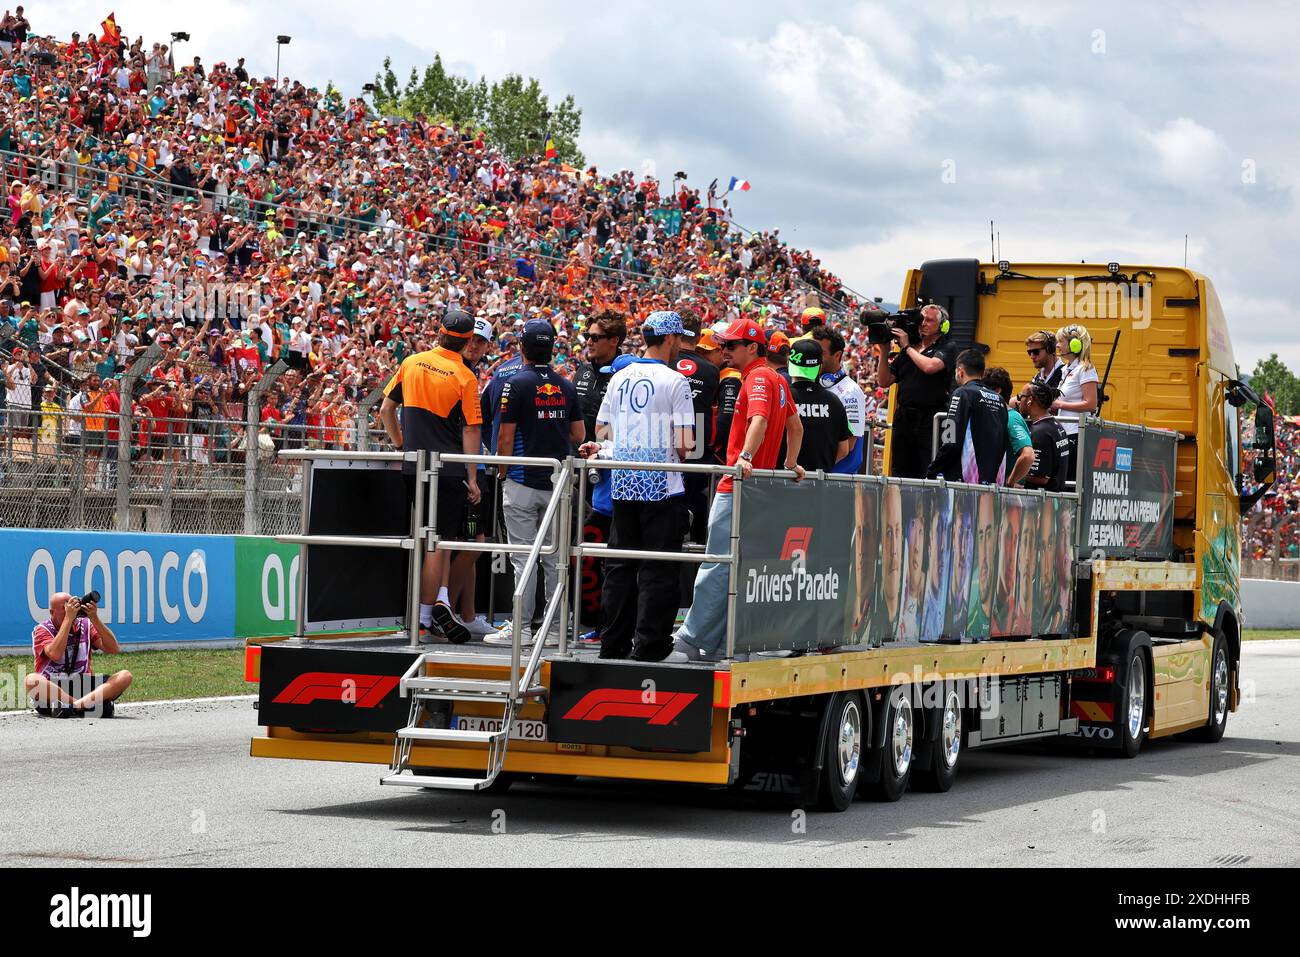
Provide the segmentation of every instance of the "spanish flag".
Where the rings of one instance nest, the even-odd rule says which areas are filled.
[[[545,143],[545,160],[553,162],[558,162],[558,152],[553,138],[548,133]]]
[[[116,44],[120,42],[120,31],[115,21],[115,13],[110,13],[106,19],[101,24],[103,31],[102,42],[109,44]]]

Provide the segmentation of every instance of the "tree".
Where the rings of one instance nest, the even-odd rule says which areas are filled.
[[[552,108],[537,79],[513,73],[489,85],[485,76],[475,82],[447,71],[438,54],[421,74],[413,68],[403,87],[391,68],[391,58],[385,58],[382,71],[375,76],[374,107],[380,114],[410,117],[420,114],[485,130],[490,141],[508,156],[541,155],[544,151],[547,134],[554,140],[559,160],[582,168],[586,161],[577,144],[581,128],[581,111],[570,94]]]
[[[1300,414],[1300,380],[1273,352],[1268,359],[1258,360],[1250,379],[1250,384],[1253,390],[1262,397],[1267,392],[1272,396],[1277,414],[1288,416]]]

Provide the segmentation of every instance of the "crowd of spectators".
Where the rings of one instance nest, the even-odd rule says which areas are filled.
[[[90,373],[111,384],[153,343],[161,349],[131,395],[145,445],[172,457],[209,461],[238,438],[249,395],[268,368],[281,359],[291,367],[260,400],[261,431],[275,448],[291,441],[330,445],[352,443],[360,404],[390,377],[404,355],[431,346],[442,315],[455,306],[492,321],[498,338],[479,371],[484,378],[518,352],[518,333],[529,318],[546,318],[557,330],[556,368],[568,376],[585,356],[586,318],[608,309],[627,316],[633,329],[653,309],[689,306],[709,325],[750,313],[772,330],[797,329],[800,312],[809,302],[846,312],[852,298],[812,253],[788,246],[777,232],[746,233],[732,221],[729,203],[686,186],[665,192],[653,176],[574,169],[543,157],[503,156],[479,131],[424,117],[378,117],[364,101],[293,81],[251,77],[243,62],[174,65],[166,45],[74,33],[68,42],[28,34],[0,54],[0,155],[9,215],[0,214],[0,326],[13,328],[4,362],[23,361],[28,373],[5,385],[10,428],[37,430],[55,411],[100,412],[104,399],[84,395]],[[860,328],[846,328],[853,369],[874,405],[873,360]],[[86,426],[64,421],[55,440]]]

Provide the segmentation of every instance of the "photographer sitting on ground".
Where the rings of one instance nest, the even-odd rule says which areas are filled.
[[[118,653],[121,649],[111,628],[99,618],[97,606],[98,593],[92,591],[85,602],[65,593],[53,594],[50,603],[50,618],[34,627],[32,635],[36,673],[26,676],[25,688],[38,714],[57,717],[75,717],[102,709],[103,717],[112,717],[113,702],[125,692],[132,682],[132,674],[124,669],[107,676],[90,672],[91,650],[96,649],[108,653]]]

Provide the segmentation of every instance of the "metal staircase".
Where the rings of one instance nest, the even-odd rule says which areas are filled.
[[[419,655],[398,683],[400,695],[411,699],[407,726],[396,732],[392,765],[380,784],[478,791],[492,787],[504,765],[511,730],[521,705],[530,700],[544,700],[548,691],[538,680],[546,636],[557,623],[562,633],[567,622],[568,562],[559,562],[557,578],[546,605],[543,621],[527,662],[522,662],[522,600],[526,586],[535,586],[532,575],[537,566],[547,534],[543,533],[529,547],[527,558],[513,594],[512,645],[505,679],[467,678],[440,674],[441,666],[452,664],[499,669],[505,661],[505,654],[436,650]],[[482,776],[432,776],[415,773],[410,759],[415,742],[487,744],[486,763]],[[431,702],[445,702],[448,723],[454,723],[456,702],[495,702],[501,705],[501,727],[494,732],[428,726]],[[539,528],[550,530],[551,547],[566,556],[569,536],[568,508],[571,470],[560,470],[558,461],[551,497]],[[429,548],[463,549],[467,543],[443,542],[430,534]]]

